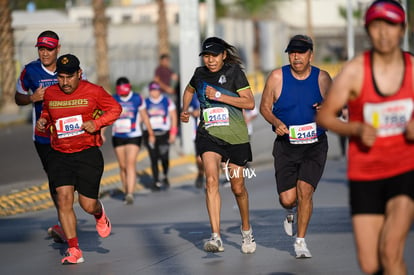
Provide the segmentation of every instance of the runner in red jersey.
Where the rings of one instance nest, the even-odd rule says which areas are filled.
[[[103,142],[100,132],[100,128],[112,124],[119,116],[121,112],[121,107],[112,96],[101,87],[81,79],[82,71],[79,66],[80,62],[76,56],[69,54],[58,57],[56,68],[58,84],[48,87],[45,92],[42,113],[36,124],[37,130],[44,131],[50,128],[52,149],[48,156],[47,163],[49,180],[56,188],[59,207],[58,211],[59,219],[66,236],[69,247],[62,261],[63,264],[73,264],[85,262],[79,246],[76,231],[76,218],[73,206],[75,189],[79,195],[79,203],[85,212],[95,216],[97,233],[103,238],[108,237],[111,231],[111,223],[105,212],[102,204],[98,199],[100,181],[103,173],[103,158],[99,147]],[[94,116],[97,110],[102,110],[102,115],[98,117]]]
[[[359,263],[363,272],[369,274],[396,274],[403,275],[408,273],[404,258],[404,249],[409,231],[414,219],[414,163],[412,159],[414,152],[414,121],[413,117],[414,101],[413,83],[414,75],[413,69],[414,59],[412,55],[402,50],[400,44],[403,39],[406,26],[404,9],[397,1],[387,0],[377,0],[367,9],[365,17],[365,27],[372,44],[372,49],[355,57],[345,65],[340,73],[336,76],[320,111],[317,115],[317,121],[320,125],[341,135],[350,137],[348,155],[348,172],[352,221]],[[349,122],[342,121],[336,116],[346,104],[349,111]]]

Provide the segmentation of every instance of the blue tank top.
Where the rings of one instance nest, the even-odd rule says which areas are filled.
[[[145,100],[147,111],[151,126],[156,135],[158,131],[159,132],[165,132],[170,130],[171,126],[169,111],[169,107],[172,102],[169,98],[165,96],[161,96],[161,98],[157,100],[154,100],[150,98],[146,98]]]
[[[291,125],[301,125],[315,122],[316,108],[312,107],[316,103],[321,103],[323,99],[320,92],[318,80],[320,69],[311,65],[311,73],[308,78],[301,80],[295,79],[290,70],[290,65],[286,65],[282,67],[283,80],[281,93],[277,101],[273,105],[272,113],[288,127]],[[323,128],[317,127],[317,135],[320,136],[326,132]],[[283,137],[288,139],[288,134]],[[273,131],[275,130],[273,126]]]

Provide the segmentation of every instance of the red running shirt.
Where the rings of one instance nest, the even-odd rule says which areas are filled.
[[[404,134],[406,123],[413,118],[413,108],[414,96],[412,78],[412,65],[409,53],[404,52],[405,71],[402,85],[395,94],[388,96],[381,95],[377,90],[373,82],[373,78],[371,56],[371,52],[368,51],[364,53],[364,78],[361,93],[358,98],[349,102],[348,106],[349,110],[349,121],[361,121],[373,125],[377,130],[377,138],[373,146],[370,149],[363,145],[358,137],[351,137],[349,142],[348,169],[348,177],[350,180],[363,181],[369,181],[391,177],[414,169],[414,143],[406,140]]]
[[[103,127],[112,124],[119,116],[122,110],[118,102],[108,93],[101,87],[84,80],[81,80],[77,89],[71,94],[66,94],[62,92],[57,84],[49,87],[45,92],[42,112],[41,117],[46,118],[51,131],[51,145],[53,149],[65,153],[72,153],[81,151],[94,146],[101,146],[103,142],[99,130]],[[81,129],[81,123],[94,119],[95,127],[97,131],[91,134]],[[93,119],[94,111],[98,109],[104,112],[99,118]]]

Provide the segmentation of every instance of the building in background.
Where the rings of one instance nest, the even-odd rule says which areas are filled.
[[[336,63],[346,59],[346,20],[340,12],[345,8],[348,0],[281,0],[275,2],[271,17],[264,17],[260,22],[262,71],[266,72],[287,62],[284,47],[292,35],[300,33],[311,34],[314,38],[316,50],[315,63]],[[109,21],[108,38],[111,84],[120,76],[127,76],[135,86],[143,85],[152,79],[153,73],[158,61],[157,44],[157,4],[152,0],[112,0],[106,11]],[[60,35],[62,46],[61,53],[74,53],[83,61],[82,67],[91,81],[96,79],[95,70],[94,39],[92,22],[93,14],[90,0],[67,0],[66,11],[50,10],[38,10],[24,11],[18,10],[12,12],[17,64],[24,64],[33,59],[33,42],[39,32],[46,29],[52,29]],[[226,17],[216,19],[216,34],[239,48],[247,73],[253,73],[252,53],[253,49],[253,26],[250,20]],[[177,72],[179,65],[178,49],[179,45],[179,0],[165,0],[169,30],[169,37],[172,48],[172,65]],[[356,18],[354,22],[356,40],[355,53],[361,51],[368,43],[361,21]],[[205,29],[207,14],[205,3],[199,3],[200,28]],[[354,10],[360,9],[362,16],[368,0],[352,0]],[[230,4],[233,0],[221,1]]]

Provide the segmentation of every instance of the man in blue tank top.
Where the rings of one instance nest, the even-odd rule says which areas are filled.
[[[313,54],[313,42],[311,38],[305,35],[295,35],[290,41],[285,51],[288,55],[290,64],[281,67],[272,71],[267,78],[260,105],[260,111],[264,118],[272,125],[272,129],[276,134],[273,151],[276,182],[280,205],[288,210],[284,221],[284,230],[290,236],[297,234],[294,244],[296,258],[308,258],[312,257],[305,241],[306,232],[312,214],[313,204],[312,198],[323,172],[327,156],[328,144],[325,130],[316,125],[315,118],[316,113],[331,83],[331,78],[327,72],[311,65]]]

